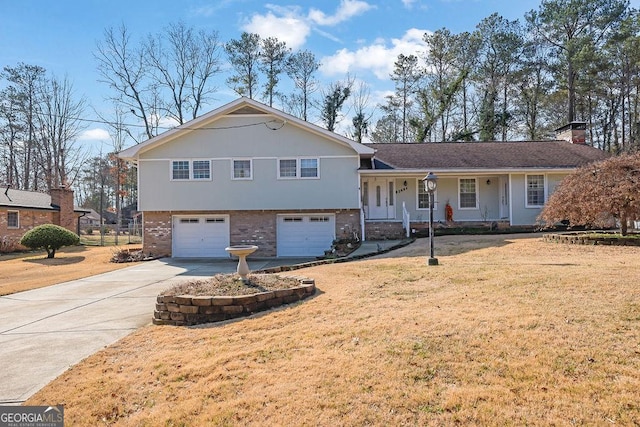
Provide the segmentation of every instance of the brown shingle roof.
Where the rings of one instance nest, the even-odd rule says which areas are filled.
[[[460,143],[424,143],[402,144],[398,143],[382,144],[367,144],[376,150],[374,160],[380,169],[380,161],[394,169],[460,169],[464,170],[485,169],[506,169],[539,168],[557,169],[574,168],[607,158],[608,154],[598,149],[586,145],[574,144],[564,141],[529,141],[525,142],[482,142]]]
[[[51,204],[51,197],[49,194],[31,191],[29,191],[1,188],[0,191],[0,206],[6,207],[25,208],[56,210]]]

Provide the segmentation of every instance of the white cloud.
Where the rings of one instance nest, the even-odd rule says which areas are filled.
[[[268,12],[264,14],[253,13],[242,26],[243,31],[259,34],[262,38],[275,37],[281,41],[285,41],[287,45],[295,51],[302,47],[306,42],[312,29],[321,35],[333,41],[339,41],[338,38],[320,29],[323,26],[334,26],[376,7],[360,0],[341,0],[340,4],[333,15],[327,15],[319,9],[311,8],[306,16],[299,6],[282,6],[271,4],[265,4]]]
[[[357,0],[341,0],[340,4],[337,9],[334,15],[327,15],[323,12],[317,9],[311,9],[308,16],[314,22],[319,25],[328,26],[332,26],[338,24],[347,20],[354,16],[359,15],[375,7],[363,1]]]
[[[384,80],[388,79],[399,54],[422,56],[426,50],[426,46],[422,36],[428,31],[412,28],[407,31],[401,38],[392,38],[389,43],[383,39],[378,39],[370,45],[362,47],[354,51],[342,48],[332,55],[321,59],[322,66],[321,71],[328,76],[343,75],[348,72],[356,74],[360,71],[372,72],[378,79]]]
[[[79,135],[78,139],[85,141],[103,141],[110,140],[111,138],[108,132],[104,129],[98,128],[90,129],[84,131]]]
[[[293,49],[294,51],[303,46],[310,32],[310,25],[296,13],[296,9],[275,8],[277,12],[281,12],[282,16],[277,16],[271,11],[264,15],[254,14],[250,19],[243,27],[245,31],[258,34],[263,38],[274,37],[281,41],[286,42],[287,46]]]

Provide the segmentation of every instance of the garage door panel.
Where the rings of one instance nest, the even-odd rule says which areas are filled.
[[[173,257],[227,257],[228,255],[224,249],[229,245],[229,217],[223,216],[209,217],[204,216],[200,217],[174,217],[173,242]]]
[[[335,237],[335,215],[311,214],[306,215],[287,215],[279,216],[278,221],[278,256],[319,256],[324,255],[324,251],[330,249],[332,243]]]

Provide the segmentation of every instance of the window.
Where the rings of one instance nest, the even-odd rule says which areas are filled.
[[[7,227],[10,228],[19,228],[19,212],[17,211],[8,211],[7,214]]]
[[[193,180],[203,179],[207,180],[211,178],[210,171],[210,166],[211,164],[209,160],[193,160]]]
[[[303,222],[303,218],[301,217],[285,217],[284,219],[283,217],[283,222]]]
[[[545,196],[544,181],[544,175],[526,175],[527,191],[527,207],[539,207],[544,205]]]
[[[233,179],[252,179],[252,160],[233,160]]]
[[[171,163],[171,180],[211,180],[211,160],[173,160]]]
[[[279,162],[279,178],[297,178],[297,159],[280,159]]]
[[[303,178],[315,178],[319,177],[318,166],[318,159],[300,159],[300,176]]]
[[[395,196],[394,189],[394,185],[393,181],[391,181],[387,184],[389,185],[388,194],[388,202],[389,206],[393,206],[394,204],[394,194]]]
[[[280,159],[278,166],[278,178],[287,178],[291,179],[300,178],[319,178],[319,159],[315,158],[302,158],[298,159]]]
[[[429,209],[429,192],[426,190],[424,182],[422,180],[418,180],[417,183],[417,209]],[[435,200],[437,200],[437,189],[434,193],[434,208],[435,210],[436,206]]]
[[[180,223],[184,224],[199,223],[199,218],[181,218],[180,221]]]
[[[190,174],[189,161],[172,161],[172,180],[187,180],[190,178]]]
[[[474,178],[460,178],[459,181],[459,209],[478,209],[477,186],[477,180]]]
[[[368,206],[368,200],[369,196],[368,189],[368,182],[363,182],[362,189],[362,202],[363,206]]]
[[[208,223],[225,223],[225,218],[207,218],[205,222]]]

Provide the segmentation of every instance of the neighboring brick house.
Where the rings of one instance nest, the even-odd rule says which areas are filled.
[[[14,247],[25,232],[37,226],[49,223],[59,225],[75,233],[78,233],[78,218],[88,211],[80,209],[74,209],[73,198],[73,191],[64,187],[52,189],[50,194],[31,191],[17,190],[6,187],[0,193],[0,246],[8,248]]]

